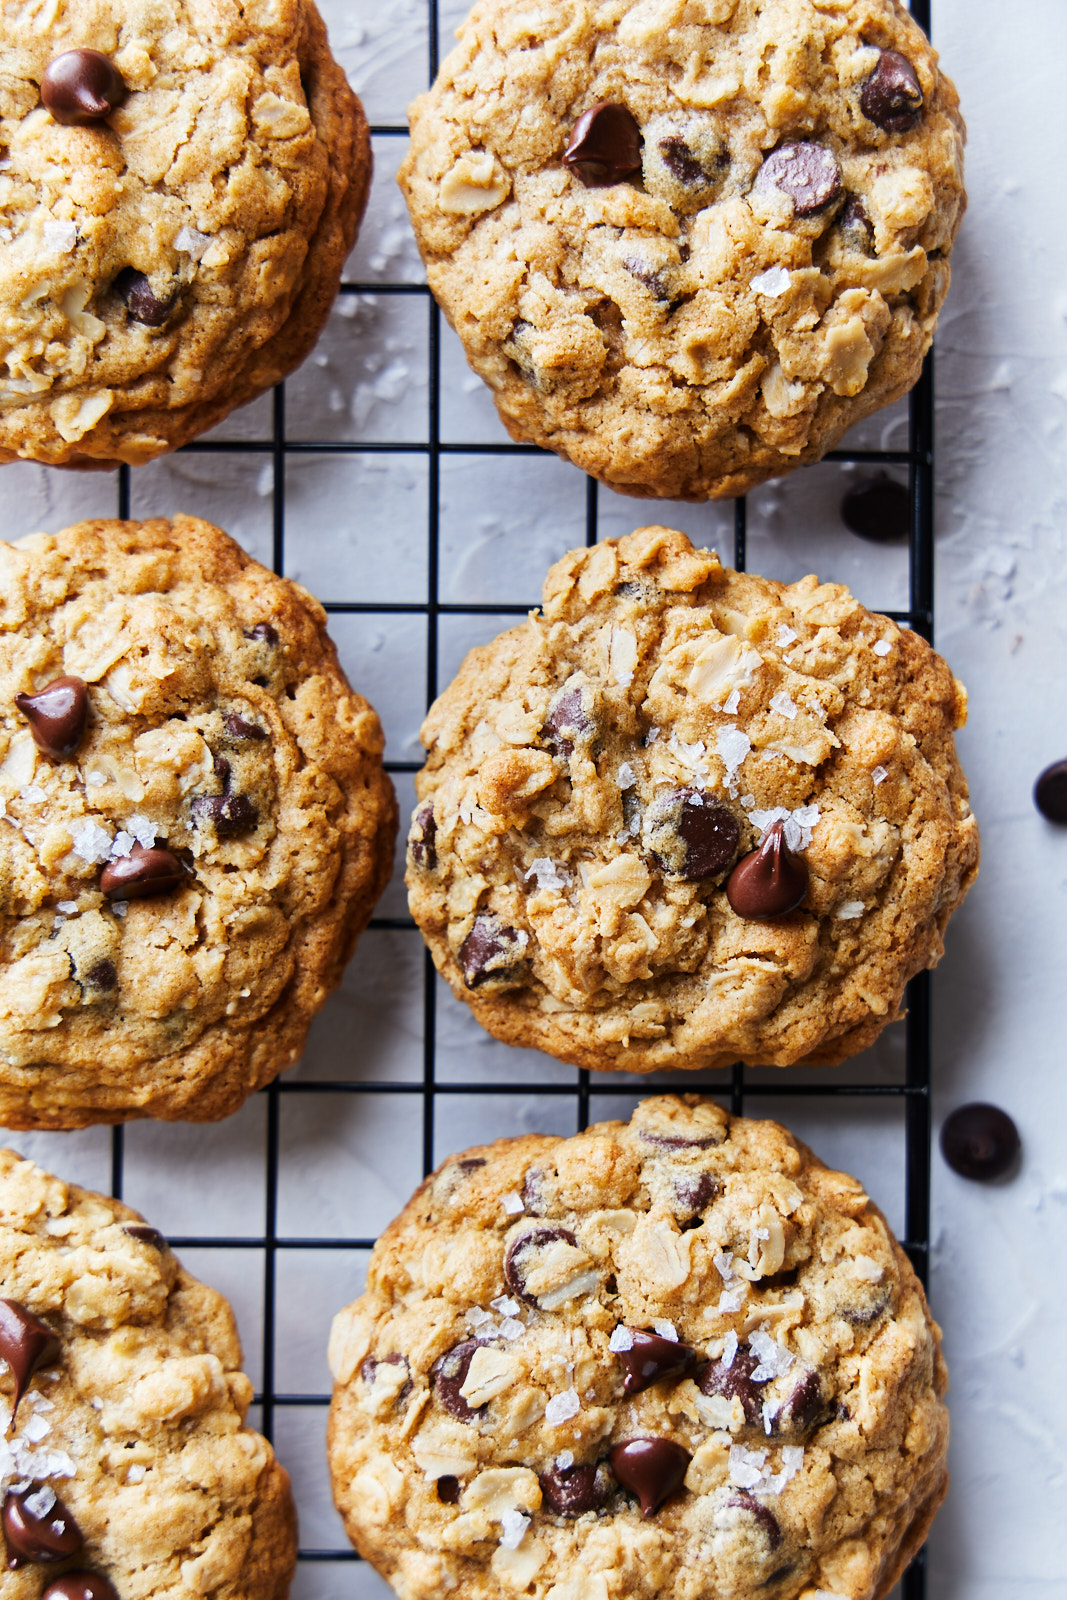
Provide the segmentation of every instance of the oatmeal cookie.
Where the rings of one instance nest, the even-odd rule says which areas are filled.
[[[899,1014],[907,980],[939,959],[946,922],[976,876],[979,842],[952,736],[965,720],[966,695],[944,662],[919,635],[867,610],[842,586],[807,577],[790,586],[730,570],[679,532],[654,526],[566,556],[548,572],[542,611],[470,654],[423,724],[427,753],[409,836],[409,903],[440,971],[491,1034],[586,1067],[645,1071],[752,1063],[838,1062],[868,1046]]]
[[[145,462],[183,444],[280,380],[309,353],[323,327],[366,202],[371,166],[369,131],[359,103],[329,51],[325,28],[311,0],[216,0],[196,6],[165,0],[60,0],[45,7],[0,0],[0,155],[0,463],[26,457],[54,465],[96,467]]]
[[[534,1135],[497,1141],[446,1163],[423,1186],[373,1250],[366,1294],[336,1317],[329,1350],[335,1385],[328,1440],[335,1496],[352,1540],[407,1600],[429,1600],[450,1592],[491,1600],[521,1592],[542,1600],[817,1600],[882,1600],[921,1544],[946,1490],[947,1413],[940,1336],[908,1260],[858,1182],[827,1167],[777,1123],[735,1118],[694,1095],[646,1100],[629,1123],[604,1122],[569,1140]]]
[[[93,522],[0,545],[0,1123],[10,1127],[68,1128],[141,1116],[209,1120],[224,1116],[298,1057],[311,1020],[337,982],[391,870],[396,810],[378,717],[345,680],[320,607],[306,591],[262,568],[217,528],[186,516],[167,522]]]
[[[412,144],[400,175],[433,290],[513,437],[553,449],[615,489],[635,495],[695,499],[736,495],[769,477],[823,456],[857,420],[902,396],[917,380],[949,282],[948,258],[965,204],[958,97],[924,35],[896,0],[570,0],[531,9],[505,0],[479,0],[430,91],[411,108]]]

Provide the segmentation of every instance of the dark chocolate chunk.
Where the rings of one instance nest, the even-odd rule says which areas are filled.
[[[708,1364],[697,1380],[698,1387],[707,1396],[719,1395],[728,1400],[738,1398],[741,1402],[746,1422],[751,1424],[760,1419],[762,1402],[752,1375],[760,1365],[759,1359],[745,1346],[736,1350],[731,1364],[728,1368],[720,1361]],[[757,1380],[760,1384],[767,1380]]]
[[[841,193],[841,172],[832,151],[812,140],[782,144],[766,158],[757,177],[757,186],[761,188],[774,187],[789,197],[798,216],[813,215],[828,206]]]
[[[629,1328],[633,1343],[629,1350],[614,1352],[624,1371],[623,1393],[628,1396],[639,1393],[661,1379],[680,1376],[694,1370],[704,1358],[700,1352],[685,1344],[667,1339],[656,1333]]]
[[[258,812],[246,795],[228,793],[218,796],[202,796],[193,801],[190,809],[194,825],[199,827],[207,823],[213,824],[217,835],[221,839],[234,838],[258,826],[259,819]]]
[[[471,1408],[464,1397],[459,1392],[465,1382],[474,1354],[479,1347],[479,1340],[471,1339],[460,1343],[447,1352],[434,1364],[432,1371],[435,1392],[439,1401],[452,1415],[465,1422],[470,1421],[478,1415],[480,1408]]]
[[[517,964],[522,960],[527,941],[492,914],[479,914],[459,949],[459,961],[467,987],[472,989],[491,979],[511,978]]]
[[[790,851],[785,842],[783,823],[777,821],[769,829],[758,848],[744,857],[731,872],[726,884],[727,899],[738,916],[753,920],[781,918],[798,908],[806,897],[809,884],[809,873],[806,863]]]
[[[409,848],[412,859],[418,867],[428,871],[435,871],[437,863],[435,842],[436,838],[436,824],[434,816],[433,804],[432,800],[423,802],[415,811],[409,836]]]
[[[994,1105],[979,1102],[956,1108],[943,1123],[940,1136],[941,1151],[948,1165],[961,1176],[978,1181],[987,1181],[1005,1176],[1014,1166],[1020,1154],[1021,1142],[1016,1125],[1008,1114]]]
[[[609,1458],[612,1470],[620,1483],[637,1497],[643,1514],[646,1518],[654,1514],[667,1498],[681,1487],[691,1458],[690,1454],[673,1440],[660,1437],[640,1437],[620,1442],[611,1450]]]
[[[130,319],[149,327],[159,327],[165,323],[176,301],[175,293],[160,301],[155,294],[146,275],[133,268],[124,268],[116,278],[112,287],[125,304]]]
[[[79,677],[62,675],[36,694],[16,694],[15,704],[29,722],[35,744],[42,753],[55,759],[63,759],[73,754],[82,740],[86,727],[89,706],[86,685]]]
[[[586,187],[603,187],[625,180],[641,170],[641,133],[637,122],[626,106],[612,102],[598,102],[579,117],[562,161]]]
[[[665,270],[657,270],[649,263],[637,257],[626,257],[623,263],[624,268],[636,279],[644,285],[657,300],[666,301],[670,299],[670,291]]]
[[[123,1230],[127,1235],[156,1249],[161,1251],[166,1248],[166,1241],[163,1235],[156,1229],[144,1224],[126,1224]]]
[[[838,228],[849,248],[861,254],[871,254],[874,241],[874,230],[867,212],[861,200],[853,195],[848,198],[838,220]]]
[[[658,147],[665,166],[679,182],[690,185],[706,184],[708,176],[702,164],[679,135],[671,135],[658,140]]]
[[[645,819],[645,840],[664,871],[687,880],[693,880],[719,873],[734,859],[740,838],[739,824],[733,813],[713,799],[709,792],[693,788],[672,790],[657,798],[648,808]]]
[[[471,1157],[461,1159],[454,1164],[464,1176],[468,1176],[472,1172],[485,1166],[486,1162],[484,1158],[475,1158]]]
[[[269,738],[268,731],[257,725],[249,722],[236,713],[226,713],[223,719],[223,723],[226,734],[232,739],[238,741],[263,741]]]
[[[9,1492],[4,1501],[0,1518],[7,1547],[9,1569],[17,1569],[29,1561],[45,1563],[64,1559],[79,1552],[83,1545],[82,1534],[74,1518],[49,1485],[36,1482],[20,1493]],[[52,1499],[48,1511],[41,1512],[27,1503],[43,1493],[45,1499]]]
[[[773,1420],[773,1430],[775,1434],[787,1432],[808,1434],[825,1410],[821,1383],[818,1373],[812,1369],[807,1369],[797,1380]]]
[[[581,687],[573,687],[562,692],[553,702],[541,731],[541,737],[546,747],[552,754],[563,757],[570,757],[577,742],[588,739],[593,730],[590,722],[583,709]]]
[[[459,1502],[461,1490],[459,1480],[455,1475],[444,1475],[436,1480],[436,1489],[438,1500],[445,1504],[453,1505]]]
[[[715,1200],[720,1191],[720,1183],[710,1173],[681,1173],[674,1178],[673,1186],[680,1212],[689,1217],[696,1216]]]
[[[114,963],[110,960],[105,958],[95,963],[84,976],[84,982],[91,987],[107,992],[113,990],[117,985],[117,973]]]
[[[521,1194],[525,1210],[528,1215],[536,1216],[545,1215],[546,1203],[544,1192],[544,1173],[539,1169],[530,1167],[525,1174]]]
[[[56,1578],[46,1587],[41,1596],[41,1600],[119,1600],[116,1591],[108,1579],[102,1575],[82,1570],[68,1572]]]
[[[888,1290],[883,1290],[867,1304],[860,1306],[853,1305],[838,1308],[837,1314],[854,1326],[868,1326],[874,1323],[887,1308],[890,1302],[891,1296]]]
[[[905,56],[895,50],[883,50],[873,74],[865,83],[861,92],[860,103],[863,114],[886,132],[903,133],[911,130],[919,122],[924,102],[924,97],[915,69]]]
[[[536,1297],[528,1293],[525,1285],[526,1275],[536,1264],[537,1257],[543,1249],[561,1240],[572,1246],[577,1246],[574,1234],[563,1227],[551,1225],[534,1227],[516,1236],[507,1248],[504,1260],[504,1275],[509,1288],[521,1299],[531,1305],[536,1304]]]
[[[734,1492],[726,1502],[727,1506],[739,1509],[753,1516],[766,1536],[772,1552],[777,1549],[781,1542],[781,1529],[771,1510],[747,1490],[739,1489]]]
[[[228,791],[230,787],[231,770],[231,762],[215,752],[212,759],[213,770],[215,774],[223,784],[224,791]]]
[[[663,1134],[642,1130],[640,1136],[642,1140],[656,1147],[669,1151],[697,1149],[703,1150],[717,1147],[722,1143],[725,1136],[713,1135],[694,1138],[675,1135]]]
[[[841,501],[840,512],[843,523],[853,534],[873,542],[882,543],[908,537],[910,502],[907,488],[884,474],[857,483],[848,490]]]
[[[122,901],[152,897],[171,892],[183,882],[185,875],[177,858],[166,849],[159,847],[148,848],[136,843],[129,856],[117,858],[105,866],[100,879],[100,891],[109,899]]]
[[[68,126],[83,125],[103,121],[126,97],[126,87],[121,75],[109,57],[94,49],[82,48],[66,52],[52,59],[45,71],[41,84],[41,101],[57,123]]]
[[[59,1356],[61,1347],[58,1335],[19,1302],[9,1299],[0,1299],[0,1357],[8,1364],[15,1381],[15,1392],[12,1410],[14,1414],[34,1372],[52,1362]]]
[[[610,1496],[613,1487],[610,1473],[605,1464],[574,1465],[568,1468],[553,1467],[539,1476],[546,1509],[557,1516],[574,1518],[600,1508]]]
[[[275,628],[267,622],[259,622],[248,632],[247,637],[258,642],[266,643],[273,647],[279,644],[279,636]]]
[[[1034,786],[1033,797],[1035,806],[1048,821],[1058,824],[1067,824],[1067,760],[1061,760],[1050,765],[1040,774]]]

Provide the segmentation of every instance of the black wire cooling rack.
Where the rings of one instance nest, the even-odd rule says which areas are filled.
[[[262,1386],[256,1397],[263,1433],[272,1438],[286,1410],[328,1407],[329,1395],[283,1392],[274,1381],[278,1348],[278,1264],[285,1251],[369,1251],[375,1240],[360,1233],[357,1218],[351,1235],[296,1237],[278,1232],[283,1125],[294,1095],[404,1096],[411,1102],[410,1139],[420,1141],[423,1172],[429,1172],[445,1152],[435,1151],[435,1103],[445,1095],[571,1097],[576,1132],[597,1118],[597,1100],[621,1095],[618,1082],[580,1070],[572,1083],[542,1082],[526,1076],[475,1082],[439,1081],[437,1072],[438,984],[429,952],[422,953],[422,1073],[420,1081],[282,1079],[266,1088],[265,1199],[261,1233],[241,1236],[196,1234],[170,1239],[174,1248],[255,1251],[262,1258]],[[342,296],[420,296],[426,300],[429,320],[428,437],[423,442],[317,441],[287,435],[285,384],[273,391],[270,438],[196,441],[185,453],[257,454],[272,464],[272,560],[279,575],[286,570],[286,464],[294,456],[401,454],[424,456],[428,468],[427,593],[422,602],[325,602],[330,614],[414,614],[426,621],[426,704],[438,695],[440,622],[447,616],[522,616],[526,604],[451,604],[441,601],[441,466],[444,456],[543,456],[539,448],[511,443],[458,443],[442,439],[441,317],[424,283],[348,281],[342,285]],[[850,1081],[847,1068],[836,1069],[830,1082],[757,1081],[739,1065],[730,1070],[686,1075],[684,1087],[705,1089],[741,1115],[748,1101],[765,1097],[814,1098],[827,1104],[855,1097],[890,1100],[903,1109],[904,1247],[925,1285],[929,1250],[931,1117],[930,983],[924,972],[908,988],[904,1071],[892,1082]],[[908,607],[885,613],[932,640],[934,595],[933,355],[910,399],[906,449],[847,449],[831,452],[826,460],[906,469],[909,493]],[[733,565],[746,568],[748,512],[745,498],[733,502]],[[357,1563],[360,1559],[347,1547],[300,1549],[300,1564]],[[112,1193],[121,1198],[124,1178],[124,1129],[116,1126],[111,1133]],[[590,478],[585,484],[585,539],[592,546],[599,535],[598,484]],[[926,1588],[922,1553],[901,1580],[901,1600],[924,1600]],[[437,74],[439,43],[438,0],[427,0],[430,79]],[[130,516],[131,476],[127,467],[118,473],[118,516]],[[412,930],[410,919],[379,917],[371,921],[370,930]],[[910,0],[913,17],[929,33],[931,0]],[[374,125],[371,133],[382,139],[407,137],[406,125]],[[419,763],[388,761],[392,774],[414,774]],[[306,1595],[315,1592],[306,1570],[298,1587]]]

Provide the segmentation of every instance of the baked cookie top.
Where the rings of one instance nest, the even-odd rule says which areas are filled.
[[[396,799],[381,766],[383,738],[377,715],[345,681],[319,604],[303,589],[270,573],[210,524],[181,516],[170,522],[93,522],[0,545],[0,1122],[8,1126],[68,1127],[141,1115],[210,1119],[224,1115],[298,1056],[310,1019],[336,983],[391,869]]]
[[[564,557],[547,574],[542,611],[470,655],[425,720],[421,735],[428,751],[409,837],[409,903],[440,970],[491,1033],[583,1066],[641,1071],[752,1063],[836,1062],[866,1047],[899,1012],[907,979],[940,957],[945,923],[976,875],[979,840],[951,735],[965,720],[966,695],[944,662],[919,635],[865,609],[844,587],[807,577],[790,586],[723,568],[715,552],[695,549],[683,533],[652,526]]]
[[[917,379],[949,281],[948,255],[963,211],[962,126],[955,92],[922,32],[895,0],[571,0],[535,8],[480,0],[432,89],[411,107],[412,145],[400,175],[433,289],[514,436],[553,448],[616,489],[633,494],[698,499],[733,494],[824,453],[854,421],[899,397]]]
[[[222,1297],[187,1274],[159,1234],[122,1203],[63,1182],[9,1151],[0,1151],[0,1341],[1,1489],[8,1567],[0,1579],[4,1600],[81,1600],[133,1600],[165,1594],[179,1600],[210,1594],[226,1600],[283,1600],[295,1565],[297,1532],[288,1479],[267,1441],[244,1424],[252,1396],[230,1307]],[[74,1576],[91,1579],[91,1587],[73,1585]]]
[[[322,22],[310,0],[252,0],[191,5],[172,0],[57,0],[45,6],[0,0],[0,242],[0,462],[23,456],[58,464],[139,463],[174,448],[277,380],[308,351],[325,319],[364,205],[370,170],[369,137],[361,109],[329,51]]]
[[[454,1592],[484,1600],[520,1591],[544,1600],[695,1600],[704,1595],[788,1600],[817,1591],[855,1600],[884,1596],[920,1544],[945,1490],[947,1430],[940,1338],[910,1264],[858,1182],[827,1167],[777,1123],[731,1118],[712,1102],[689,1096],[646,1100],[628,1123],[604,1122],[569,1140],[531,1135],[477,1148],[444,1164],[374,1247],[365,1295],[335,1318],[329,1350],[335,1385],[329,1442],[335,1494],[352,1539],[408,1600]]]

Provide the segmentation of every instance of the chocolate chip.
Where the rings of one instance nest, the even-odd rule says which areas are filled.
[[[468,1157],[460,1160],[455,1163],[456,1168],[465,1176],[469,1176],[474,1171],[485,1166],[486,1162],[484,1158],[478,1158]]]
[[[706,1207],[714,1201],[720,1191],[720,1183],[709,1173],[676,1175],[673,1184],[674,1191],[681,1213],[689,1217],[693,1217],[703,1212]]]
[[[531,1305],[536,1304],[536,1297],[528,1293],[526,1287],[526,1276],[536,1265],[536,1257],[545,1248],[561,1240],[572,1247],[576,1247],[576,1240],[573,1232],[558,1226],[538,1226],[516,1236],[508,1246],[504,1260],[504,1275],[509,1288],[521,1299]]]
[[[275,628],[267,622],[259,622],[248,632],[247,637],[258,642],[266,643],[273,647],[279,645],[279,636]]]
[[[791,198],[796,216],[808,216],[822,210],[838,196],[841,190],[841,175],[837,161],[830,150],[817,142],[803,141],[783,144],[765,159],[756,180],[758,188],[774,188]]]
[[[701,1392],[708,1396],[720,1396],[728,1400],[740,1399],[746,1422],[754,1423],[760,1418],[762,1402],[752,1375],[760,1365],[759,1359],[746,1347],[736,1349],[732,1364],[728,1368],[720,1361],[708,1365],[696,1381]]]
[[[100,1574],[80,1570],[69,1572],[53,1580],[42,1593],[41,1600],[119,1600],[116,1591],[108,1579]]]
[[[850,1306],[837,1308],[837,1314],[854,1326],[868,1326],[874,1323],[888,1307],[891,1297],[888,1290],[882,1290],[867,1306]]]
[[[670,1151],[696,1149],[702,1150],[719,1147],[725,1136],[704,1136],[695,1138],[663,1134],[642,1130],[640,1136],[642,1140],[658,1148]]]
[[[910,508],[909,494],[907,488],[884,474],[856,484],[848,490],[841,501],[840,512],[842,520],[851,533],[870,541],[881,543],[907,537],[909,530]]]
[[[91,987],[107,992],[114,989],[117,984],[117,973],[114,963],[110,960],[105,958],[95,963],[84,976],[84,982]]]
[[[623,263],[624,268],[638,281],[642,283],[657,300],[666,301],[670,299],[670,291],[667,280],[667,273],[663,270],[657,270],[649,263],[637,257],[626,257]]]
[[[481,914],[475,917],[472,927],[459,949],[459,961],[467,988],[473,989],[492,979],[509,979],[514,976],[516,966],[522,959],[527,940],[492,914]]]
[[[732,871],[726,883],[726,894],[731,907],[739,916],[751,920],[764,920],[782,917],[798,908],[806,897],[809,884],[809,873],[806,863],[790,851],[785,842],[783,825],[779,820],[771,826],[758,848],[745,856]]]
[[[622,1441],[611,1450],[609,1458],[612,1470],[620,1483],[638,1498],[642,1513],[647,1519],[682,1485],[691,1457],[685,1449],[672,1440],[659,1437],[644,1437]]]
[[[8,1364],[15,1381],[15,1392],[12,1410],[14,1414],[34,1372],[55,1360],[60,1353],[61,1345],[58,1337],[53,1330],[36,1317],[22,1303],[9,1299],[0,1299],[0,1357]]]
[[[689,148],[682,137],[677,135],[671,135],[656,141],[664,164],[676,179],[685,184],[694,185],[706,183],[708,176],[702,164]]]
[[[641,136],[638,124],[626,106],[610,102],[598,102],[580,117],[574,127],[569,144],[563,158],[564,163],[586,187],[602,187],[614,184],[634,175],[641,170]]]
[[[132,1238],[161,1251],[166,1248],[166,1241],[163,1235],[157,1230],[147,1225],[141,1224],[130,1224],[124,1226],[123,1231]]]
[[[961,1176],[978,1181],[987,1181],[1005,1176],[1014,1166],[1020,1154],[1021,1142],[1016,1125],[1008,1114],[996,1106],[986,1103],[973,1103],[957,1108],[943,1123],[940,1136],[942,1154],[950,1167]]]
[[[409,849],[413,862],[423,870],[432,871],[436,869],[437,861],[435,844],[436,834],[436,825],[432,801],[426,801],[417,808],[413,817],[409,840]]]
[[[471,1408],[464,1397],[459,1392],[466,1380],[475,1352],[480,1346],[478,1340],[466,1340],[455,1346],[439,1359],[432,1368],[435,1392],[439,1401],[452,1415],[465,1422],[469,1422],[477,1416],[481,1408]]]
[[[544,1191],[544,1174],[540,1169],[531,1168],[525,1173],[521,1194],[526,1213],[532,1216],[544,1215],[547,1203]]]
[[[106,865],[100,877],[100,891],[109,899],[122,901],[152,897],[171,892],[183,882],[185,874],[177,858],[169,851],[160,847],[147,848],[136,843],[129,856],[117,858]]]
[[[541,731],[541,738],[547,749],[554,755],[568,758],[572,755],[576,742],[587,742],[593,731],[593,727],[583,708],[581,687],[573,687],[563,691],[553,702]]]
[[[223,725],[227,736],[236,741],[263,741],[269,738],[268,732],[258,725],[250,723],[236,713],[226,713],[223,718]]]
[[[436,1490],[439,1501],[445,1504],[453,1505],[459,1502],[461,1489],[458,1477],[451,1475],[444,1475],[436,1480]]]
[[[550,1512],[558,1516],[573,1518],[598,1509],[606,1502],[612,1491],[612,1480],[606,1464],[577,1465],[567,1468],[553,1467],[539,1476],[545,1505]]]
[[[624,1369],[623,1394],[627,1396],[639,1393],[661,1379],[667,1377],[676,1377],[694,1370],[703,1358],[700,1352],[685,1344],[667,1339],[656,1333],[635,1329],[628,1329],[633,1341],[631,1349],[616,1352],[616,1357]]]
[[[1058,824],[1067,824],[1067,760],[1061,760],[1050,765],[1040,774],[1034,786],[1033,797],[1035,806],[1048,821]]]
[[[912,129],[919,121],[924,102],[924,97],[915,69],[905,56],[895,50],[883,50],[875,70],[862,88],[860,103],[863,114],[886,132],[903,133]]]
[[[62,1501],[56,1496],[48,1512],[39,1515],[26,1504],[43,1490],[55,1496],[49,1485],[36,1482],[20,1493],[9,1492],[4,1501],[0,1518],[8,1552],[8,1568],[17,1569],[28,1561],[51,1562],[77,1554],[83,1548],[83,1538],[77,1523]]]
[[[740,837],[739,824],[732,812],[714,800],[708,792],[692,788],[672,790],[657,798],[646,810],[644,834],[646,843],[664,871],[687,880],[693,880],[720,872],[733,860]]]
[[[193,801],[190,809],[193,822],[198,828],[207,823],[214,825],[217,836],[221,839],[234,838],[258,826],[259,818],[257,810],[247,796],[240,794],[224,794],[219,796],[202,796]]]
[[[871,254],[874,242],[874,230],[867,212],[861,200],[855,196],[850,196],[841,212],[837,225],[847,247],[860,254]]]
[[[81,48],[69,51],[53,58],[46,69],[41,84],[41,101],[57,123],[68,126],[83,125],[103,121],[126,97],[126,87],[121,75],[109,57],[94,49]]]
[[[777,1549],[781,1542],[781,1529],[771,1510],[748,1491],[743,1489],[734,1492],[726,1502],[726,1506],[742,1510],[754,1517],[767,1537],[772,1552]]]
[[[228,791],[230,786],[231,764],[226,758],[216,753],[212,759],[213,771],[222,783],[224,790]]]
[[[798,1379],[773,1420],[773,1430],[776,1435],[786,1432],[808,1434],[824,1410],[822,1386],[818,1373],[809,1368]]]
[[[175,293],[163,300],[157,298],[146,275],[132,268],[124,268],[116,278],[112,287],[125,304],[129,317],[134,321],[150,327],[159,327],[165,323],[176,301]]]
[[[76,676],[61,676],[35,694],[17,694],[13,701],[29,722],[36,747],[44,754],[55,759],[63,759],[73,754],[83,738],[88,716],[88,696],[85,682]]]

